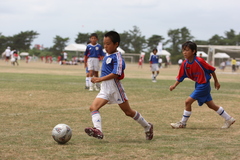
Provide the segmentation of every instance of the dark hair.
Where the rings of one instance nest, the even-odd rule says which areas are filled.
[[[111,31],[107,32],[104,36],[105,37],[109,37],[114,44],[118,43],[118,47],[120,44],[120,36],[117,32],[113,31]]]
[[[152,51],[152,52],[157,51],[158,52],[157,48],[154,48]]]
[[[182,44],[182,49],[185,49],[187,47],[191,49],[191,50],[196,52],[194,53],[196,56],[197,51],[197,47],[196,43],[195,43],[191,41],[188,41]]]
[[[98,35],[96,33],[92,33],[90,36],[90,39],[92,37],[96,37],[98,40]]]

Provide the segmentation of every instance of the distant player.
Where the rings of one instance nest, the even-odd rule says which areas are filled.
[[[9,60],[11,57],[11,52],[10,47],[7,47],[6,51],[5,49],[5,62],[9,62]]]
[[[92,120],[94,127],[92,128],[85,128],[85,132],[90,136],[100,139],[102,139],[104,136],[102,132],[102,122],[99,110],[106,104],[118,104],[119,106],[126,115],[133,118],[135,120],[144,128],[147,140],[151,140],[153,137],[153,125],[149,123],[142,117],[140,113],[131,109],[126,95],[123,87],[120,80],[124,78],[125,61],[122,57],[121,53],[117,51],[117,47],[119,46],[120,42],[120,37],[118,33],[114,31],[109,31],[111,32],[106,33],[104,37],[104,47],[107,53],[103,60],[101,72],[101,77],[93,77],[92,80],[93,83],[98,83],[102,82],[100,91],[90,107],[90,111],[92,116]]]
[[[159,74],[159,66],[158,62],[159,60],[159,56],[157,54],[158,50],[156,48],[152,50],[153,54],[152,56],[151,54],[149,61],[151,69],[152,75],[152,82],[156,82],[156,78]]]
[[[235,119],[228,114],[223,108],[223,107],[216,105],[213,101],[210,93],[211,89],[210,82],[211,76],[213,77],[214,81],[214,85],[217,90],[221,87],[218,81],[217,77],[215,73],[215,68],[205,62],[205,60],[201,58],[196,56],[197,49],[197,45],[190,41],[188,41],[183,44],[182,45],[182,49],[183,55],[186,59],[182,64],[180,68],[178,76],[177,75],[177,80],[174,85],[170,86],[170,91],[174,90],[180,82],[181,82],[186,78],[188,78],[194,81],[195,81],[195,89],[191,94],[185,101],[185,109],[183,113],[183,116],[180,122],[175,123],[171,123],[172,128],[185,128],[188,120],[191,115],[192,107],[192,103],[197,100],[200,107],[201,106],[205,103],[206,103],[209,108],[215,111],[226,120],[222,128],[229,128],[235,121]]]
[[[84,54],[84,60],[85,68],[88,67],[89,73],[89,81],[90,85],[89,87],[89,91],[93,91],[93,88],[98,91],[99,91],[98,84],[95,84],[93,87],[93,82],[92,84],[91,79],[95,74],[95,77],[98,77],[98,72],[100,67],[99,64],[99,59],[101,59],[103,58],[105,54],[104,53],[101,45],[97,43],[98,39],[98,37],[96,33],[92,33],[90,37],[90,42],[87,46],[86,50]]]

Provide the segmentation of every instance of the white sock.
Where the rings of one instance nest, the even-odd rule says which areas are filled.
[[[86,77],[86,87],[87,87],[91,86],[89,84],[89,77]]]
[[[232,117],[221,107],[219,107],[218,111],[216,111],[218,114],[226,120],[228,120]]]
[[[152,75],[152,79],[154,79],[155,78],[153,73]]]
[[[99,111],[93,111],[92,113],[91,111],[92,119],[92,120],[94,127],[98,129],[102,132],[102,131],[101,116]]]
[[[91,81],[92,77],[89,77],[89,87],[93,87],[93,83]]]
[[[188,120],[191,115],[191,113],[193,112],[184,110],[183,115],[181,122],[184,124],[186,124]]]
[[[150,124],[143,118],[141,114],[136,111],[136,113],[134,117],[132,118],[135,120],[145,129],[145,132],[149,131],[149,130],[151,126],[152,125],[148,125]]]
[[[155,76],[155,78],[159,75],[158,72]]]

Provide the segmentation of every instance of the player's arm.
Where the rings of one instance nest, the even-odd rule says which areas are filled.
[[[97,83],[108,80],[113,79],[119,77],[119,75],[111,73],[110,74],[103,77],[93,77],[91,80],[92,83]]]
[[[84,66],[86,69],[87,65],[87,60],[88,58],[85,54],[84,59]]]
[[[169,90],[170,88],[170,92],[171,91],[177,87],[180,82],[178,81],[176,81],[174,85],[170,86]]]
[[[214,85],[216,90],[217,88],[217,91],[220,87],[220,84],[219,83],[216,75],[215,72],[212,72],[211,74],[214,80]]]

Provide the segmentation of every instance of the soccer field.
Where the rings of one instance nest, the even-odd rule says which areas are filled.
[[[205,105],[199,107],[196,101],[193,105],[193,113],[188,122],[187,128],[183,129],[172,129],[169,123],[179,121],[182,117],[185,100],[194,89],[194,82],[186,79],[172,92],[169,91],[169,86],[175,82],[175,78],[178,72],[178,66],[176,65],[161,69],[156,83],[151,82],[151,74],[149,65],[145,63],[142,69],[135,63],[128,63],[125,73],[125,78],[122,82],[126,91],[131,107],[141,113],[145,119],[154,125],[154,139],[146,142],[143,128],[131,118],[125,116],[117,105],[106,105],[100,110],[102,118],[103,132],[105,137],[101,140],[90,137],[84,132],[84,127],[92,127],[91,116],[88,108],[94,99],[98,92],[90,92],[85,89],[85,70],[83,65],[70,66],[68,65],[48,64],[40,62],[31,62],[27,64],[22,60],[19,66],[12,66],[0,60],[0,120],[1,124],[0,159],[6,160],[17,159],[52,159],[57,160],[66,159],[83,160],[81,159],[98,160],[119,160],[142,159],[152,160],[161,159],[215,159],[219,160],[230,159],[239,159],[240,155],[239,149],[240,145],[240,125],[239,121],[240,113],[239,104],[240,100],[240,70],[233,74],[229,66],[224,72],[218,69],[216,73],[221,86],[220,90],[215,90],[213,86],[213,80],[211,80],[212,92],[212,96],[215,103],[221,106],[232,116],[236,119],[236,123],[232,125],[229,129],[220,129],[223,124],[224,119]],[[51,132],[54,126],[60,123],[64,123],[68,125],[72,128],[73,134],[72,139],[64,145],[60,145],[55,142],[51,136]]]

